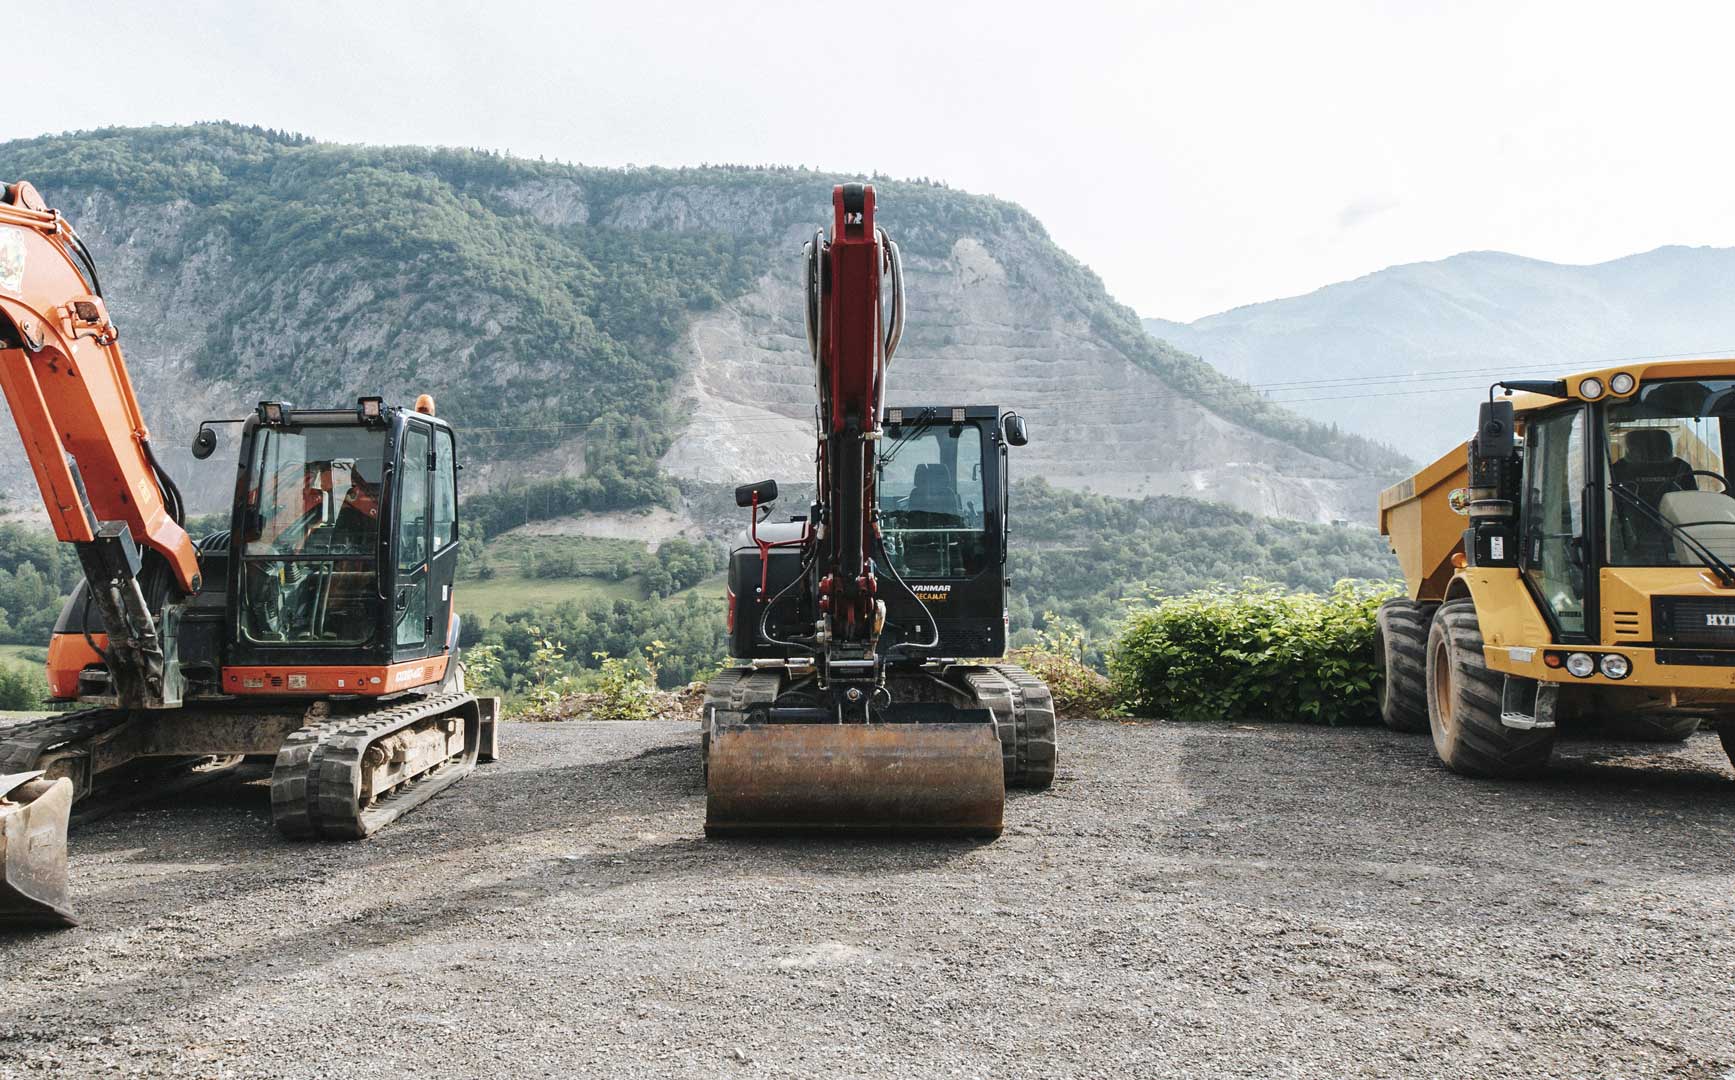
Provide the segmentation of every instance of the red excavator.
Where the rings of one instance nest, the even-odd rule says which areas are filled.
[[[346,408],[307,409],[268,400],[243,419],[213,419],[199,425],[193,456],[209,458],[224,424],[239,426],[239,465],[229,528],[195,541],[186,532],[183,499],[152,448],[92,258],[71,225],[26,182],[0,186],[0,381],[58,539],[75,547],[84,576],[62,613],[49,646],[48,672],[52,698],[79,708],[19,723],[0,720],[0,926],[72,925],[67,888],[66,832],[72,807],[159,796],[252,761],[270,760],[273,822],[286,836],[364,838],[493,758],[496,699],[479,699],[464,688],[452,591],[458,555],[456,435],[425,396],[411,409],[366,396]]]
[[[874,188],[846,183],[835,188],[832,237],[820,230],[805,249],[806,321],[818,395],[817,496],[807,512],[779,523],[768,520],[779,489],[773,479],[740,487],[736,502],[751,513],[748,541],[731,558],[727,598],[731,655],[736,659],[707,687],[702,740],[707,778],[707,834],[716,835],[767,830],[880,830],[998,836],[1007,786],[1042,788],[1052,783],[1056,761],[1054,709],[1048,688],[1017,665],[983,662],[1003,655],[1006,644],[1008,449],[1027,442],[1024,418],[991,406],[937,404],[886,408],[886,372],[905,325],[903,279],[898,248],[876,225]]]

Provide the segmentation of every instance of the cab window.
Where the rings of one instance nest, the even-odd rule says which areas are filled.
[[[379,536],[385,433],[353,426],[261,428],[255,433],[238,545],[241,556],[241,632],[257,643],[360,644],[372,639],[378,619],[378,581],[375,553]]]
[[[909,426],[881,455],[877,482],[881,524],[887,555],[900,577],[955,577],[975,575],[985,567],[989,548],[985,531],[986,490],[984,479],[981,429],[973,423]]]
[[[1585,412],[1579,406],[1531,419],[1526,429],[1524,506],[1522,511],[1524,572],[1563,633],[1576,634],[1585,632],[1585,561],[1583,495],[1585,488]]]
[[[433,551],[439,552],[456,539],[456,502],[455,468],[452,432],[438,429],[434,436],[435,456],[433,512]]]

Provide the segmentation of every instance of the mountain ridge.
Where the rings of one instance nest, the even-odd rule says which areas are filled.
[[[1269,393],[1276,400],[1305,398],[1315,417],[1389,444],[1414,458],[1427,459],[1455,445],[1474,426],[1474,396],[1501,374],[1565,373],[1621,360],[1735,353],[1735,315],[1723,301],[1735,283],[1735,248],[1673,244],[1594,263],[1565,264],[1499,251],[1468,251],[1439,260],[1405,263],[1294,296],[1235,308],[1188,323],[1145,318],[1146,331]],[[1304,394],[1296,383],[1311,380],[1314,386]]]
[[[472,150],[346,146],[232,123],[74,133],[0,143],[0,175],[30,179],[80,228],[103,268],[148,419],[184,487],[206,506],[228,496],[221,470],[194,470],[183,448],[200,418],[235,414],[262,396],[325,403],[377,391],[406,400],[428,389],[465,434],[476,467],[466,482],[475,491],[561,474],[579,477],[581,505],[596,511],[677,501],[672,481],[721,462],[735,472],[799,462],[812,440],[801,427],[810,363],[788,344],[799,333],[800,303],[785,303],[801,238],[829,216],[830,174],[785,168],[606,169],[531,161]],[[1017,205],[928,183],[878,178],[883,219],[912,265],[911,328],[893,390],[990,398],[1003,382],[1036,399],[1001,401],[1047,423],[1043,448],[1024,459],[1036,473],[1125,494],[1192,494],[1249,510],[1317,520],[1362,515],[1379,478],[1398,474],[1406,462],[1388,450],[1283,412],[1189,355],[1152,340],[1089,270],[1055,246],[1038,220]],[[12,494],[29,488],[16,445],[0,438]],[[753,377],[709,394],[732,363]],[[717,340],[733,336],[722,368],[707,364]],[[719,433],[736,437],[722,458],[704,440]],[[770,413],[764,435],[740,417]],[[729,394],[757,384],[775,388],[760,396]]]

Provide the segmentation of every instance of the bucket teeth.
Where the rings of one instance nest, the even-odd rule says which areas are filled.
[[[991,724],[894,723],[890,724],[757,724],[720,726],[712,735],[709,753],[706,830],[709,835],[785,831],[905,832],[992,837],[1001,834],[1005,793],[1001,745]]]
[[[77,925],[68,903],[67,832],[74,789],[70,779],[44,780],[41,771],[0,776],[0,926],[11,928],[51,928]]]

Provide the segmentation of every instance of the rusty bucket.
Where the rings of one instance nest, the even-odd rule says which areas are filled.
[[[1001,834],[1005,793],[1002,748],[991,723],[783,724],[722,725],[711,733],[705,831],[712,836],[760,832],[803,831],[890,832],[995,837]]]
[[[0,928],[48,928],[76,926],[68,901],[67,833],[74,788],[70,779],[44,780],[41,771],[0,775]]]

